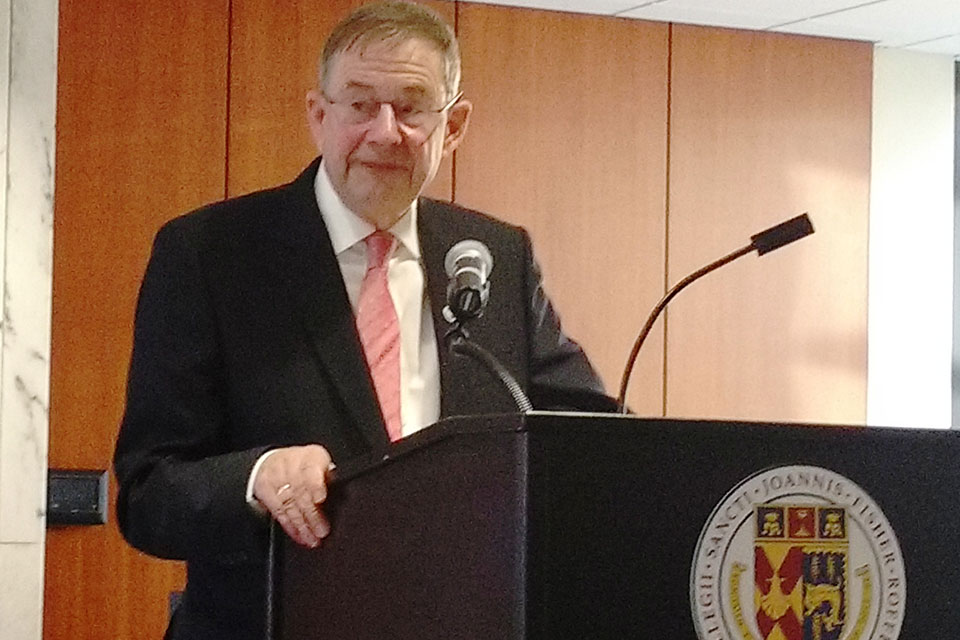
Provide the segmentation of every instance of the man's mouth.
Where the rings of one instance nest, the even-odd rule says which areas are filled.
[[[407,171],[408,169],[405,163],[381,160],[360,160],[359,164],[370,170],[377,171]]]

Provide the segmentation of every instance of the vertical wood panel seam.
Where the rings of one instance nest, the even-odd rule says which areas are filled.
[[[227,28],[226,51],[226,69],[224,127],[224,171],[223,184],[224,200],[230,196],[229,180],[230,166],[230,135],[231,113],[232,68],[233,48],[232,36],[234,27],[232,10],[233,6],[233,0],[227,0]]]
[[[457,151],[455,150],[452,155],[451,162],[451,179],[450,202],[456,202],[457,163]],[[454,32],[459,44],[460,35],[460,16],[461,2],[458,0],[454,0]],[[462,61],[461,63],[461,73],[462,75]],[[462,89],[462,77],[461,75],[461,87]],[[461,52],[461,60],[462,58],[462,50]]]
[[[664,265],[663,288],[664,296],[669,289],[670,211],[671,146],[672,104],[673,39],[673,23],[668,23],[666,85],[665,176],[664,224]],[[667,417],[667,403],[668,339],[668,309],[664,309],[663,317],[662,374],[662,416]]]

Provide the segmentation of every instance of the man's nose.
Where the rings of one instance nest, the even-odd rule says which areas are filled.
[[[396,144],[402,141],[401,125],[397,118],[392,104],[388,103],[381,103],[379,110],[375,118],[370,122],[368,135],[368,139],[372,141],[384,144]]]

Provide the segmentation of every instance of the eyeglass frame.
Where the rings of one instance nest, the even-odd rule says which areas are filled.
[[[398,115],[398,111],[393,101],[367,100],[359,101],[336,101],[331,99],[324,89],[319,92],[326,102],[331,105],[349,106],[350,102],[368,102],[376,105],[376,111],[371,111],[371,115],[362,120],[358,120],[353,124],[366,124],[375,120],[378,116],[384,105],[389,105],[397,122],[410,132],[416,132],[425,133],[425,137],[429,137],[440,123],[438,121],[430,131],[422,130],[415,126],[407,123]],[[437,109],[430,109],[416,110],[416,115],[425,114],[440,115],[446,112],[456,105],[464,95],[464,91],[462,89],[451,99],[441,107]]]

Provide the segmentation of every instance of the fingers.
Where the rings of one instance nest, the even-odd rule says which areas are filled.
[[[333,465],[328,452],[318,444],[299,447],[291,447],[275,450],[262,464],[254,481],[254,495],[274,517],[288,535],[299,544],[315,548],[330,531],[329,522],[319,507],[327,498],[327,475]]]
[[[322,504],[327,499],[327,477],[331,463],[328,455],[325,461],[305,461],[301,466],[299,470],[303,482],[305,498],[309,499],[314,504]]]

